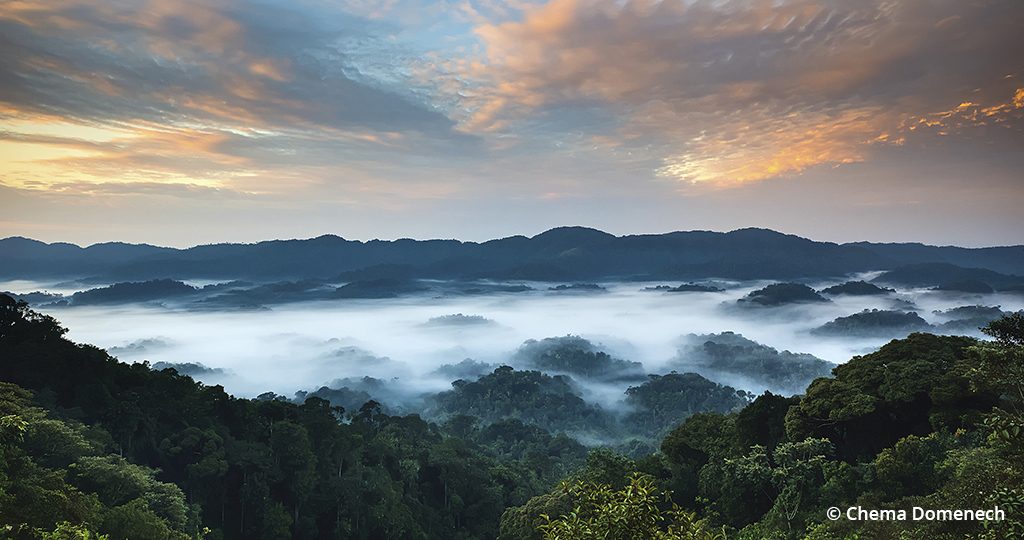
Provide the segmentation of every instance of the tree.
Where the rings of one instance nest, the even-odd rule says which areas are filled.
[[[683,421],[692,415],[704,412],[715,412],[724,413],[739,409],[749,403],[749,395],[744,391],[718,384],[695,373],[677,373],[673,372],[662,376],[650,375],[647,381],[638,386],[631,387],[626,390],[626,403],[637,410],[627,416],[626,423],[641,433],[659,435],[666,429]]]
[[[789,409],[800,401],[799,397],[785,397],[766,392],[738,412],[735,417],[736,443],[740,448],[748,448],[756,444],[763,445],[770,451],[785,440],[784,418]]]
[[[986,503],[997,504],[1007,511],[1008,520],[986,525],[985,538],[1024,537],[1024,477],[1024,415],[1024,313],[1017,312],[994,321],[981,330],[995,340],[991,343],[982,343],[972,349],[972,366],[966,371],[975,389],[989,388],[999,395],[998,405],[985,417],[984,426],[989,433],[988,444],[992,451],[989,460],[996,463],[985,479]]]
[[[102,523],[102,528],[115,538],[124,538],[129,539],[142,538],[156,540],[189,540],[189,536],[182,532],[170,528],[164,520],[150,509],[149,504],[141,498],[137,498],[123,505],[112,508],[105,512]]]
[[[31,310],[26,302],[15,300],[9,296],[0,294],[0,345],[8,346],[26,341],[53,342],[62,339],[67,332],[66,328],[61,327],[54,318]]]
[[[307,432],[303,426],[291,421],[279,421],[271,425],[270,448],[276,468],[280,475],[281,490],[285,495],[284,499],[288,502],[292,513],[291,521],[297,530],[300,523],[300,510],[311,494],[316,480],[316,458],[312,450]]]
[[[56,528],[52,531],[43,531],[40,535],[40,540],[109,540],[109,535],[101,534],[83,525],[76,525],[65,521],[58,524]]]
[[[873,459],[878,452],[910,434],[924,436],[935,430],[972,429],[997,400],[994,394],[972,387],[962,368],[970,351],[978,342],[968,337],[913,334],[902,340],[894,340],[873,353],[856,357],[834,369],[835,378],[814,380],[801,401],[787,412],[785,422],[787,438],[792,441],[825,437],[833,443],[839,457],[850,462]]]
[[[651,477],[635,473],[630,475],[624,487],[615,490],[608,484],[581,481],[561,487],[578,501],[572,511],[554,519],[547,515],[541,516],[546,522],[539,527],[545,540],[725,540],[724,530],[717,532],[710,529],[704,521],[672,504],[667,510],[660,509],[670,497],[670,493],[659,491]]]
[[[784,524],[786,531],[793,531],[794,522],[802,524],[802,513],[807,513],[808,507],[816,503],[816,496],[825,479],[826,457],[832,453],[832,445],[827,439],[807,439],[803,441],[782,443],[769,455],[764,446],[756,445],[751,448],[749,453],[739,458],[726,460],[726,469],[732,482],[749,485],[762,490],[774,501],[768,514],[769,518]]]

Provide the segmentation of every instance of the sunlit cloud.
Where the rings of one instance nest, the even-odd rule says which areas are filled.
[[[513,132],[537,117],[555,117],[568,109],[598,106],[615,111],[619,121],[612,131],[594,134],[655,147],[661,153],[656,175],[685,182],[733,185],[795,173],[822,164],[840,165],[864,160],[871,144],[906,139],[893,133],[908,129],[911,118],[951,119],[934,112],[968,94],[990,102],[1008,89],[1014,92],[1012,77],[1022,72],[1022,61],[1009,59],[1008,51],[1024,48],[1021,10],[1011,2],[834,2],[799,0],[769,3],[656,1],[623,3],[599,0],[553,0],[543,5],[525,8],[519,18],[480,24],[474,29],[483,44],[484,58],[460,59],[454,64],[468,83],[462,92],[467,111],[459,125],[468,132]],[[1012,100],[977,110],[973,120],[956,111],[956,118],[976,123],[979,115],[1010,124],[1019,121]]]
[[[75,0],[59,4],[24,0],[6,3],[0,13],[1,44],[6,45],[0,55],[0,127],[5,158],[0,179],[6,186],[36,189],[59,183],[160,182],[252,191],[247,179],[276,174],[283,178],[288,167],[324,164],[328,153],[320,149],[333,144],[337,162],[372,161],[387,151],[425,152],[458,138],[453,147],[465,151],[467,136],[452,132],[452,121],[421,103],[415,103],[394,92],[356,81],[350,74],[359,70],[336,45],[340,38],[360,33],[355,18],[340,12],[329,18],[314,10],[291,10],[268,3],[257,7],[234,1],[200,2],[128,2],[115,6],[98,0]],[[422,148],[400,148],[422,142]]]

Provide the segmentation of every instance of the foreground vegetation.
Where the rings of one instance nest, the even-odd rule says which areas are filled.
[[[546,422],[560,429],[600,429],[605,418],[577,401],[564,399],[563,381],[534,372],[499,370],[480,382],[464,382],[439,402],[453,411],[473,410],[480,417],[453,413],[440,425],[412,416],[391,416],[372,400],[349,412],[313,396],[301,403],[239,399],[176,372],[120,363],[98,348],[69,342],[58,322],[0,294],[0,537],[53,539],[316,538],[501,538],[505,539],[690,538],[1024,538],[1024,316],[1014,313],[987,326],[991,341],[917,333],[833,369],[833,377],[816,379],[798,398],[765,393],[735,412],[692,413],[694,405],[636,391],[632,399],[657,414],[655,429],[679,414],[655,453],[632,458],[607,448],[588,451],[573,439],[509,417],[521,392],[506,387],[503,401],[473,398],[479,392],[498,396],[504,382],[533,388],[555,405]],[[857,505],[867,508],[1003,508],[1006,522],[829,522],[824,510]],[[729,411],[735,398],[714,385],[707,390]],[[644,391],[689,380],[680,375],[655,379]],[[702,378],[684,387],[708,386]]]

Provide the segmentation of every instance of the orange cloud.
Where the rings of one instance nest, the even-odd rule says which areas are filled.
[[[727,2],[666,0],[622,3],[612,0],[555,0],[524,9],[520,19],[481,23],[476,29],[485,56],[483,60],[454,62],[447,67],[471,83],[459,91],[466,113],[458,119],[463,130],[482,133],[512,133],[535,120],[553,126],[562,111],[595,106],[615,118],[614,132],[594,134],[617,139],[660,162],[656,175],[685,182],[730,185],[796,173],[818,165],[842,164],[866,160],[872,144],[905,144],[909,117],[927,122],[955,121],[978,124],[980,116],[1010,122],[1007,102],[980,108],[973,103],[988,101],[1005,90],[1004,73],[1024,71],[1024,66],[1007,64],[1004,52],[1024,46],[1019,29],[1024,12],[1001,0],[965,4],[923,1],[832,3],[816,0],[786,0],[779,2]],[[945,118],[932,112],[971,91],[978,96]]]
[[[841,112],[801,111],[777,117],[769,107],[759,112],[745,111],[743,119],[733,118],[723,119],[724,129],[706,132],[688,141],[683,152],[665,157],[663,166],[656,171],[659,176],[692,184],[734,185],[796,173],[821,164],[846,164],[865,160],[867,140],[878,137],[878,111],[867,108],[846,110]]]
[[[307,103],[285,96],[275,84],[286,83],[292,79],[289,60],[254,52],[251,47],[260,38],[232,16],[227,8],[235,4],[233,0],[198,1],[190,0],[142,0],[114,8],[104,0],[72,0],[56,3],[39,0],[19,0],[4,4],[0,19],[16,22],[45,36],[59,30],[67,30],[71,36],[92,43],[111,43],[115,54],[136,54],[131,50],[138,47],[167,65],[164,69],[183,79],[177,84],[173,77],[164,87],[148,88],[154,81],[125,80],[125,76],[135,76],[128,70],[112,69],[109,73],[79,67],[70,59],[58,55],[27,52],[19,59],[18,72],[60,77],[88,92],[97,92],[109,97],[125,96],[126,87],[132,90],[128,98],[148,101],[148,109],[162,109],[171,120],[192,123],[227,123],[241,126],[297,122],[310,123],[310,116],[299,114],[307,109]],[[45,113],[44,108],[22,103],[21,108],[32,107],[34,115]],[[72,28],[61,22],[69,17],[76,21]],[[141,66],[147,70],[153,66],[147,57]],[[121,57],[114,56],[109,67],[115,67]],[[140,83],[147,89],[142,93],[137,89]]]
[[[249,72],[261,76],[280,82],[288,81],[290,77],[287,71],[287,67],[271,59],[260,59],[249,63]]]
[[[0,185],[37,190],[128,182],[199,186],[250,191],[264,175],[277,178],[258,187],[282,192],[290,188],[279,179],[288,178],[294,188],[304,184],[289,172],[309,163],[345,161],[365,149],[391,149],[432,140],[428,135],[399,132],[403,114],[419,114],[427,129],[451,130],[445,117],[347,78],[335,64],[315,65],[294,61],[314,46],[335,53],[332,33],[296,32],[266,40],[260,32],[278,30],[263,10],[245,10],[238,0],[136,0],[113,5],[105,0],[16,0],[2,3],[0,22],[20,26],[9,54],[0,51],[0,65],[10,68],[11,87],[0,93]],[[287,24],[311,22],[301,10],[287,12]],[[397,128],[387,122],[393,118],[399,121]]]
[[[900,123],[901,130],[912,132],[932,129],[934,133],[945,136],[970,128],[991,125],[1009,128],[1019,126],[1019,122],[1024,119],[1024,88],[1017,88],[1005,101],[983,104],[971,101],[964,101],[952,108],[919,115],[910,115]]]

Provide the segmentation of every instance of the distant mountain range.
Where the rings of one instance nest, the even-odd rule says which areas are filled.
[[[766,229],[747,228],[724,233],[704,231],[674,232],[665,234],[617,236],[585,227],[558,227],[532,237],[514,236],[480,243],[445,240],[354,241],[331,235],[302,240],[277,240],[246,244],[213,244],[180,249],[139,244],[103,243],[83,248],[69,243],[46,243],[19,237],[0,239],[0,279],[71,279],[104,282],[162,279],[243,279],[261,281],[289,279],[337,279],[347,281],[381,278],[398,279],[431,278],[563,281],[576,280],[665,280],[711,278],[797,280],[840,276],[862,271],[892,270],[891,280],[917,285],[938,285],[945,281],[982,280],[996,288],[1024,283],[1024,246],[976,248],[864,242],[842,244],[819,242]]]

